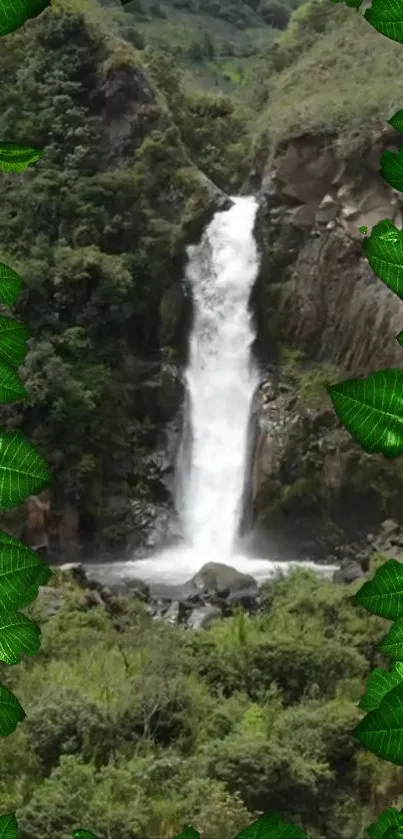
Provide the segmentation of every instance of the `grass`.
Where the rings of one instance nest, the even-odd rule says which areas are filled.
[[[403,49],[371,28],[362,16],[344,8],[334,9],[335,16],[327,32],[319,34],[313,44],[303,52],[302,36],[300,54],[292,64],[274,75],[267,81],[270,88],[268,104],[257,123],[256,136],[273,149],[285,139],[308,133],[333,133],[342,135],[342,145],[347,152],[357,149],[376,132],[401,105],[403,97]],[[284,50],[290,46],[290,34],[282,38]]]

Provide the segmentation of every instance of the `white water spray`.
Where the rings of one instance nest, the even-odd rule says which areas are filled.
[[[248,303],[259,265],[256,243],[253,234],[257,206],[253,197],[236,198],[231,210],[217,213],[198,245],[189,248],[187,275],[193,294],[194,316],[186,381],[189,400],[189,419],[191,436],[189,456],[181,462],[187,464],[187,471],[180,475],[178,501],[186,541],[189,547],[208,561],[213,557],[222,562],[231,559],[238,530],[244,485],[249,414],[253,395],[258,382],[251,356],[251,347],[254,337]]]

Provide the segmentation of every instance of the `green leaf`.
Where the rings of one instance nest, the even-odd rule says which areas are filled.
[[[10,614],[0,609],[0,660],[10,665],[18,664],[21,660],[23,654],[31,656],[37,654],[40,648],[40,631],[39,627],[24,615],[18,612]]]
[[[383,835],[383,839],[403,839],[403,827],[399,825],[399,827],[388,828],[384,834]]]
[[[184,831],[182,831],[179,835],[174,838],[176,839],[200,839],[200,834],[195,830],[191,827],[185,827]]]
[[[238,834],[234,839],[307,839],[306,835],[298,826],[284,822],[280,816],[275,812],[270,812],[265,814],[260,818]]]
[[[377,822],[373,823],[367,828],[367,832],[371,839],[384,839],[386,831],[390,828],[398,828],[403,822],[403,814],[395,808],[391,807],[382,812],[378,818]]]
[[[388,184],[398,191],[403,192],[403,146],[400,146],[396,153],[386,149],[382,154],[380,160],[380,174]]]
[[[388,219],[384,219],[372,228],[371,235],[363,240],[363,249],[370,266],[378,277],[396,294],[403,300],[403,233]]]
[[[386,694],[379,707],[367,714],[365,718],[359,723],[354,732],[356,738],[368,749],[378,756],[395,764],[403,765],[403,683],[401,683]]]
[[[5,404],[20,400],[27,396],[26,390],[15,371],[0,360],[0,403]]]
[[[39,586],[46,584],[52,576],[52,572],[48,564],[36,553],[25,546],[17,547],[13,545],[1,545],[0,550],[0,600],[2,611],[14,611],[19,608],[23,608],[30,604],[38,595]]]
[[[19,839],[19,834],[17,822],[16,817],[14,813],[8,813],[0,817],[0,839]]]
[[[73,835],[73,839],[98,839],[98,838],[95,834],[90,831],[83,829],[79,829],[75,831],[74,831],[72,835]]]
[[[403,329],[396,337],[396,339],[399,344],[399,345],[403,347]]]
[[[6,35],[20,28],[28,19],[36,17],[50,5],[49,0],[0,0],[0,36]]]
[[[13,545],[24,550],[28,550],[27,549],[26,545],[21,542],[11,535],[0,530],[0,546],[5,545]]]
[[[403,0],[372,0],[372,6],[366,10],[363,17],[379,32],[394,41],[403,42]]]
[[[29,441],[18,431],[8,432],[0,431],[0,507],[8,508],[14,506],[31,495],[37,494],[50,484],[51,477],[48,465],[43,457]]]
[[[399,661],[403,661],[403,620],[399,619],[393,624],[389,631],[380,644],[380,649],[383,654],[391,658]]]
[[[364,711],[371,711],[378,708],[386,693],[392,689],[398,684],[403,681],[403,662],[395,662],[389,672],[379,668],[373,670],[368,678],[366,685],[366,691],[359,703],[359,708]]]
[[[0,303],[8,305],[10,307],[14,305],[23,288],[23,281],[19,275],[15,271],[5,264],[0,262]]]
[[[31,333],[28,327],[4,315],[0,315],[0,359],[14,366],[18,367],[22,362],[24,358],[26,349],[26,341],[30,338]]]
[[[4,737],[9,735],[14,731],[18,724],[18,723],[23,721],[26,715],[22,707],[16,697],[7,688],[0,684],[0,736]]]
[[[394,128],[401,133],[403,133],[403,109],[397,112],[388,120],[388,124],[392,126]]]
[[[328,385],[326,389],[331,399],[338,418],[364,450],[369,453],[381,453],[388,459],[397,458],[403,451],[403,371],[399,369],[380,370],[363,379],[350,379],[334,385]]]
[[[370,612],[377,615],[391,620],[395,620],[403,616],[403,564],[394,559],[391,559],[379,567],[372,579],[364,583],[352,599],[355,604],[362,606]]]
[[[12,172],[19,173],[23,171],[32,163],[43,157],[43,151],[36,149],[15,144],[5,143],[0,142],[0,170],[6,173]],[[6,0],[0,0],[0,10],[2,4]]]
[[[364,235],[368,232],[368,228],[364,225],[363,225],[358,228],[358,229],[360,233]]]

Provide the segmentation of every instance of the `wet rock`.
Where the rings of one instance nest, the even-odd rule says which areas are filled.
[[[386,536],[391,536],[392,534],[396,534],[399,529],[399,524],[391,519],[387,519],[382,522],[380,526],[381,532]]]
[[[59,566],[57,570],[62,574],[68,575],[78,583],[83,586],[89,586],[90,582],[88,578],[83,564],[79,562],[72,562],[68,563],[64,563],[63,565]]]
[[[150,590],[148,585],[141,579],[122,576],[119,582],[111,583],[108,587],[112,595],[125,596],[129,595],[145,602],[150,602]]]
[[[363,577],[364,573],[363,569],[359,562],[348,559],[343,561],[340,568],[333,574],[333,581],[336,583],[340,583],[349,584],[362,577]]]
[[[213,621],[221,617],[222,613],[218,607],[211,604],[206,604],[206,605],[193,610],[187,621],[187,628],[191,630],[197,630],[206,629],[211,625]]]
[[[247,592],[257,595],[258,591],[258,587],[254,578],[250,575],[242,573],[231,567],[224,564],[213,562],[207,562],[192,579],[191,582],[196,588],[200,592],[207,595],[217,593],[225,597],[238,592]]]

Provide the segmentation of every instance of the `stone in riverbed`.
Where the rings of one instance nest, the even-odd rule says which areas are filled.
[[[208,562],[203,566],[191,580],[190,583],[195,586],[198,591],[208,595],[216,593],[226,597],[230,597],[240,592],[247,593],[251,595],[257,596],[258,592],[258,587],[256,581],[251,575],[240,572],[230,566],[224,564],[213,562]]]
[[[187,621],[187,628],[191,630],[196,630],[207,629],[215,619],[221,618],[222,613],[220,608],[211,604],[207,604],[197,609],[193,610]]]

